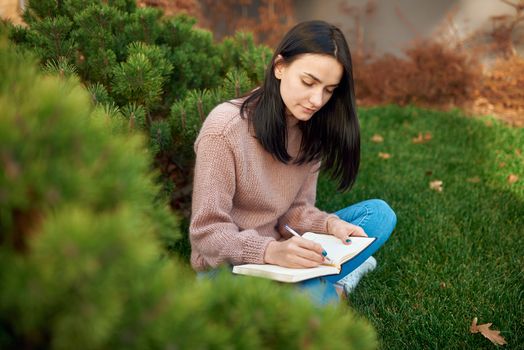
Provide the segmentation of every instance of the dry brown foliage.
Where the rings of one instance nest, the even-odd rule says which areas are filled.
[[[465,109],[475,114],[492,114],[513,126],[524,127],[524,58],[518,55],[516,47],[524,43],[524,0],[515,1],[499,0],[514,9],[514,15],[495,15],[490,17],[492,26],[490,30],[478,31],[463,40],[462,45],[469,48],[474,54],[484,57],[487,64],[481,79],[481,83],[476,98],[466,105]]]
[[[251,0],[223,0],[219,1],[213,0],[136,0],[139,6],[147,6],[161,8],[168,17],[177,13],[184,12],[198,19],[198,26],[212,30],[217,40],[221,39],[225,36],[230,36],[241,30],[252,32],[257,43],[263,43],[273,47],[277,45],[282,36],[286,32],[295,24],[293,4],[291,0],[262,0],[255,3]]]
[[[340,10],[350,18],[354,26],[350,31],[350,38],[352,49],[357,100],[364,105],[395,103],[400,105],[413,104],[428,106],[446,106],[461,105],[466,101],[471,100],[478,88],[481,74],[481,65],[463,50],[456,47],[450,47],[436,38],[416,41],[404,51],[405,57],[401,58],[390,54],[378,57],[365,46],[361,23],[374,15],[377,9],[376,1],[371,0],[361,6],[349,5],[349,1],[341,1]],[[405,25],[417,37],[416,31],[406,15],[402,13],[399,7],[395,6],[396,14]]]
[[[367,60],[356,57],[354,65],[356,92],[358,100],[365,104],[395,103],[401,105],[405,105],[411,103],[425,105],[459,105],[471,99],[478,88],[481,70],[480,64],[469,57],[465,53],[447,48],[443,45],[433,41],[417,42],[405,51],[406,58],[402,59],[391,55],[386,55],[380,58]]]
[[[483,114],[495,114],[512,125],[520,127],[524,127],[524,58],[517,56],[513,56],[506,59],[499,59],[482,77],[481,84],[478,96],[470,107],[473,112]]]
[[[361,17],[370,17],[376,7],[374,1],[368,1],[369,6],[342,6],[341,8],[355,24],[353,31],[353,54],[356,91],[359,102],[364,105],[395,103],[402,105],[410,103],[438,108],[459,107],[472,114],[491,114],[514,126],[524,127],[524,59],[517,54],[516,46],[524,43],[524,0],[515,1],[499,0],[515,9],[514,15],[495,15],[491,17],[492,25],[490,29],[476,32],[466,38],[459,38],[453,24],[454,9],[448,14],[447,19],[433,38],[413,43],[405,52],[405,58],[388,55],[377,57],[364,46],[360,27]],[[409,28],[409,20],[398,10],[397,15]]]
[[[205,10],[205,18],[202,22],[205,27],[212,29],[223,29],[218,31],[214,31],[218,39],[226,35],[232,35],[237,31],[243,30],[253,32],[256,43],[263,43],[273,47],[277,45],[283,35],[295,24],[293,4],[291,0],[262,0],[258,2],[258,7],[254,7],[253,0],[200,0]]]
[[[499,0],[514,9],[514,15],[502,14],[490,16],[491,28],[487,30],[483,29],[474,32],[467,37],[463,39],[462,43],[467,46],[481,52],[482,55],[489,58],[493,57],[498,58],[508,58],[517,55],[516,46],[524,43],[524,0],[515,1],[503,0]]]

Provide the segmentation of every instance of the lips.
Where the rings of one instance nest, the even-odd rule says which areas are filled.
[[[311,114],[316,112],[317,111],[316,109],[312,109],[302,106],[302,107],[306,112],[311,113]]]

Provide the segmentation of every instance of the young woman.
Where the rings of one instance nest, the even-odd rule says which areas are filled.
[[[347,293],[354,287],[362,275],[375,267],[376,261],[371,256],[388,238],[396,223],[396,216],[389,206],[382,200],[370,200],[355,204],[332,214],[319,210],[315,206],[317,180],[320,168],[327,171],[338,181],[340,190],[349,190],[355,181],[358,172],[360,156],[360,135],[356,109],[350,52],[343,34],[338,28],[323,21],[309,21],[298,24],[287,33],[275,51],[262,85],[245,98],[220,104],[208,116],[195,143],[196,159],[190,231],[192,267],[199,272],[213,269],[223,264],[269,263],[289,267],[313,267],[323,263],[322,246],[302,238],[293,236],[283,228],[286,224],[302,233],[308,231],[332,234],[348,245],[351,236],[372,236],[378,239],[355,259],[343,265],[341,274],[313,279],[301,284],[317,302],[322,303],[338,300],[335,286],[344,287]]]

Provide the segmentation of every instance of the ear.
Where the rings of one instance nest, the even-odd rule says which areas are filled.
[[[274,70],[273,68],[274,74],[276,79],[280,80],[282,77],[282,76],[285,66],[283,57],[280,54],[275,58],[274,63]]]

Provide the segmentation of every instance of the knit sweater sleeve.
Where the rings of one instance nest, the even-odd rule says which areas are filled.
[[[327,233],[327,221],[329,217],[336,217],[336,215],[319,210],[315,205],[318,178],[319,174],[319,164],[315,164],[312,168],[310,173],[306,179],[289,210],[279,219],[278,226],[279,232],[285,237],[289,236],[289,233],[282,227],[287,224],[300,232],[305,232],[309,231],[321,233]]]
[[[195,146],[196,156],[192,204],[192,214],[190,228],[190,238],[192,249],[197,251],[208,266],[214,268],[223,263],[229,263],[233,265],[248,263],[263,263],[264,253],[269,242],[275,240],[273,237],[266,237],[259,235],[257,231],[252,229],[241,230],[232,220],[231,213],[235,191],[236,182],[234,149],[225,136],[218,134],[208,134],[200,137]]]

